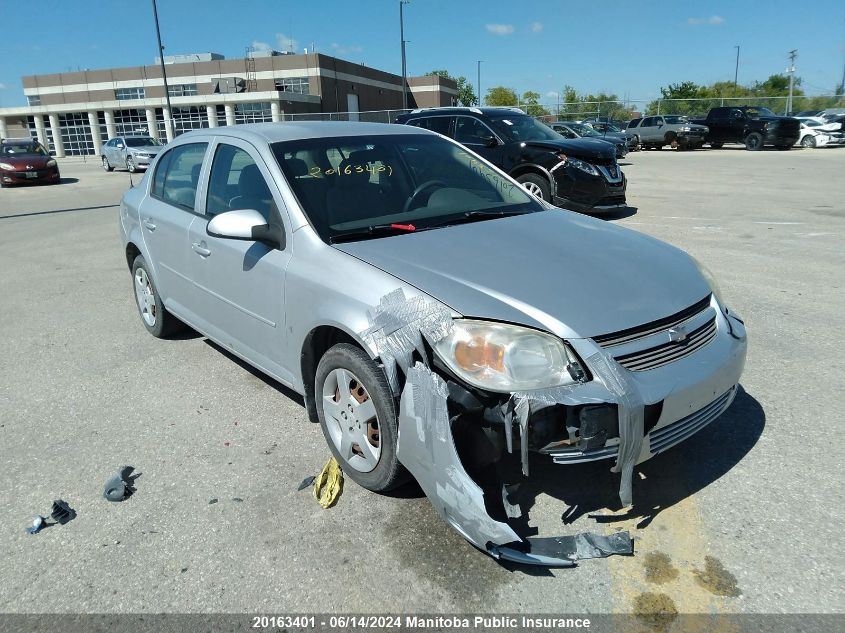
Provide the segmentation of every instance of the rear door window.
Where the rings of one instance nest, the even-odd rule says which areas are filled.
[[[178,146],[168,151],[158,163],[153,181],[152,195],[162,201],[187,210],[193,211],[195,207],[196,194],[199,182],[200,171],[207,147],[207,143],[193,143]]]
[[[434,117],[425,117],[415,119],[409,122],[412,125],[436,132],[446,136],[450,136],[450,124],[454,117],[446,116],[436,116]]]

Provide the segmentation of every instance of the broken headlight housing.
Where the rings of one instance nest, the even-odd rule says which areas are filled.
[[[435,344],[434,348],[439,357],[456,376],[473,386],[492,392],[511,392],[554,387],[586,380],[586,372],[574,352],[561,340],[549,334],[521,326],[465,319],[455,319],[452,333]]]
[[[599,172],[595,166],[590,163],[571,157],[567,157],[567,164],[571,165],[576,168],[586,173],[594,176],[598,176]]]

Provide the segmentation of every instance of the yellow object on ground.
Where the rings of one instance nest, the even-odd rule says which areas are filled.
[[[333,456],[326,464],[314,482],[314,496],[322,508],[326,509],[332,506],[342,492],[343,480],[343,473],[336,459]]]

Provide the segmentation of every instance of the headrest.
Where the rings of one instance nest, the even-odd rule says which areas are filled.
[[[292,177],[296,178],[304,176],[308,174],[308,168],[306,163],[304,160],[296,158],[285,159],[285,164]]]
[[[240,195],[261,198],[268,197],[269,191],[266,182],[256,164],[249,164],[242,168],[238,181],[238,186]]]

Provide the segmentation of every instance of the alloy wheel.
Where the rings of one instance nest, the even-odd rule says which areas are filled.
[[[137,268],[135,275],[135,284],[134,284],[137,303],[143,319],[146,324],[150,327],[154,327],[156,322],[156,303],[153,289],[149,277],[144,268]]]
[[[542,199],[543,196],[541,187],[537,184],[529,181],[521,184],[527,191],[533,195]]]
[[[370,472],[375,469],[381,456],[381,447],[378,417],[374,403],[362,382],[350,370],[343,368],[337,368],[330,372],[324,381],[322,393],[322,404],[327,430],[338,452],[347,465],[360,472]]]

